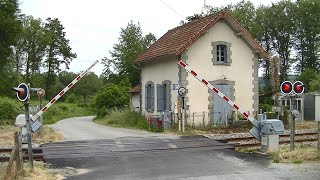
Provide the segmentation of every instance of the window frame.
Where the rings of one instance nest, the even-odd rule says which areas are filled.
[[[211,43],[212,47],[212,55],[213,55],[212,59],[213,65],[223,65],[230,66],[232,62],[231,55],[232,54],[231,49],[231,43],[228,43],[224,41],[216,41],[218,42],[213,42]],[[221,47],[224,47],[222,52]],[[223,58],[223,61],[221,61],[221,58]],[[223,56],[222,54],[223,52]]]

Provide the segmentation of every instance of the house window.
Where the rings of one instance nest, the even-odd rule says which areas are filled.
[[[230,66],[232,62],[231,55],[232,54],[231,49],[231,43],[229,43],[222,41],[216,41],[218,42],[213,42],[211,43],[212,47],[212,59],[213,65],[223,65]]]
[[[154,86],[153,82],[148,82],[147,84],[146,82],[145,89],[145,107],[148,112],[153,112],[154,110]]]
[[[171,94],[170,96],[171,88],[170,90],[171,82],[169,81],[163,81],[163,83],[161,84],[157,84],[157,110],[158,112],[167,111],[165,110],[169,111],[171,103],[170,104]]]
[[[226,59],[227,55],[227,46],[225,45],[217,45],[216,49],[217,57],[216,55],[217,60],[216,58],[217,63],[227,63],[227,57]]]

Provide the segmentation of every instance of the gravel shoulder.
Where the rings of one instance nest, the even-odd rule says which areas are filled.
[[[82,140],[105,139],[112,139],[126,137],[147,137],[168,138],[180,138],[176,135],[166,134],[153,133],[145,131],[139,130],[120,128],[110,127],[102,125],[97,124],[92,121],[95,116],[88,116],[86,117],[78,117],[65,119],[58,122],[50,126],[56,131],[60,132],[64,137],[66,141]]]

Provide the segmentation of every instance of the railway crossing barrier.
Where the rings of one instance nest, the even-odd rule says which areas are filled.
[[[216,94],[226,102],[237,111],[239,112],[247,119],[253,124],[253,128],[250,130],[250,134],[254,137],[259,141],[264,140],[263,142],[267,147],[267,149],[271,149],[273,150],[278,149],[279,141],[279,134],[283,134],[284,132],[284,127],[283,122],[277,119],[264,119],[263,121],[259,121],[253,117],[251,116],[238,105],[216,88],[216,87],[209,83],[209,81],[203,78],[195,71],[184,62],[180,60],[178,64],[199,81],[205,85],[205,86]]]
[[[52,99],[48,102],[46,106],[42,107],[37,113],[32,116],[31,117],[30,112],[28,100],[30,97],[30,92],[37,92],[39,99],[43,97],[44,93],[45,93],[43,89],[39,88],[30,88],[28,84],[22,83],[17,86],[19,87],[15,87],[12,89],[16,91],[18,100],[24,102],[25,111],[25,115],[18,115],[16,119],[16,123],[15,124],[20,127],[22,127],[21,132],[22,130],[22,133],[25,126],[27,131],[28,149],[29,163],[31,167],[31,168],[33,172],[33,165],[32,144],[32,132],[36,132],[42,125],[41,120],[41,115],[45,112],[60,98],[69,90],[91,70],[99,61],[97,60],[88,68],[84,71],[83,71],[72,81],[62,90]],[[23,121],[23,116],[25,117],[25,121]],[[19,137],[22,138],[23,136]]]

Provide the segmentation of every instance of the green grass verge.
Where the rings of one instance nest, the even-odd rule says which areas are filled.
[[[60,120],[67,118],[75,117],[86,116],[95,115],[95,113],[91,108],[87,107],[88,108],[83,107],[80,107],[74,104],[66,103],[56,103],[56,104],[50,107],[43,115],[43,123],[46,124],[53,124]]]
[[[283,146],[282,145],[279,151],[268,152],[268,155],[271,155],[274,163],[288,163],[299,164],[305,162],[313,162],[317,161],[320,162],[320,158],[318,155],[317,148],[312,147],[308,146],[301,145],[299,146],[295,146],[295,150],[294,151],[290,151],[290,147],[287,145]]]
[[[136,129],[140,129],[149,131],[154,132],[159,132],[163,131],[161,129],[153,128],[149,129],[149,127],[146,118],[139,113],[135,112],[132,112],[128,109],[125,109],[121,110],[111,110],[107,112],[105,116],[95,118],[94,121],[95,122],[99,124],[108,126],[117,127],[129,128]]]

